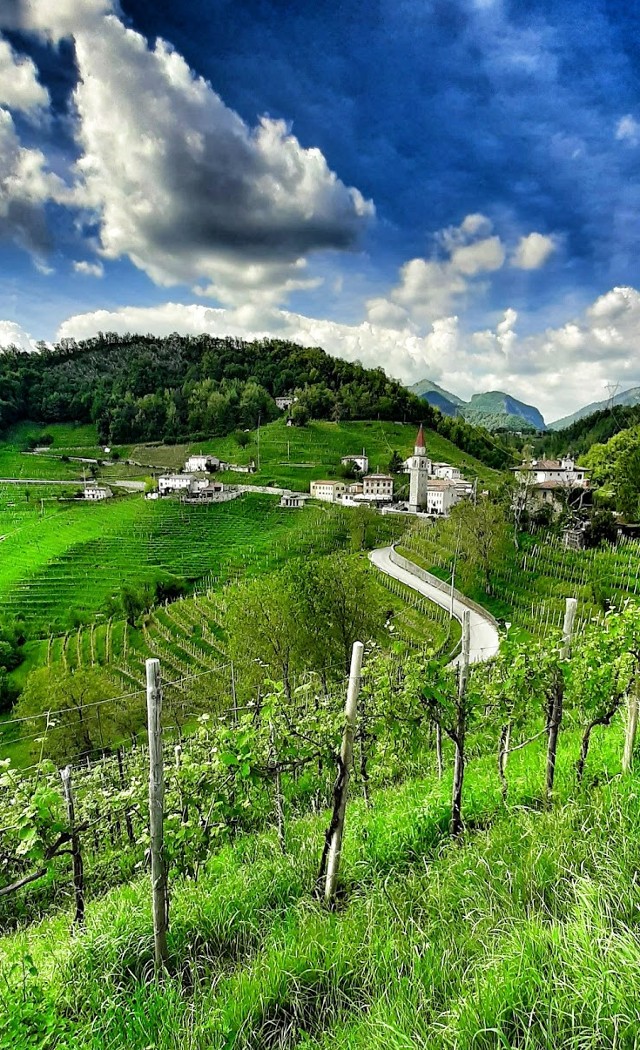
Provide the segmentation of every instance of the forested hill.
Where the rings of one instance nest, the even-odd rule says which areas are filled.
[[[71,421],[96,423],[101,444],[140,441],[173,441],[226,435],[237,428],[255,427],[258,421],[267,422],[280,415],[273,398],[294,391],[298,398],[292,413],[297,424],[310,418],[343,420],[376,419],[422,422],[493,468],[509,464],[513,456],[484,431],[461,420],[447,418],[378,369],[370,369],[329,355],[319,348],[306,348],[278,339],[264,339],[249,343],[238,339],[172,335],[162,339],[153,336],[102,334],[84,342],[64,341],[52,350],[44,347],[32,355],[12,349],[0,354],[0,430],[25,418],[44,423]]]
[[[640,405],[609,407],[578,420],[565,429],[548,433],[540,443],[536,445],[536,451],[545,455],[556,456],[566,453],[571,453],[576,456],[584,454],[596,443],[605,443],[612,437],[621,431],[640,424]]]

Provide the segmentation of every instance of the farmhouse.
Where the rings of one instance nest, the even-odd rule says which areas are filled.
[[[191,455],[187,460],[184,468],[186,472],[213,472],[221,469],[221,462],[217,457],[210,455],[200,455]]]
[[[434,462],[432,465],[432,473],[434,477],[442,479],[458,481],[462,476],[459,468],[446,463],[438,463]]]
[[[107,499],[113,496],[113,492],[108,486],[100,485],[95,482],[88,482],[84,484],[83,497],[85,500],[98,501]]]
[[[366,474],[369,469],[369,460],[363,448],[361,456],[360,454],[352,455],[343,456],[341,460],[342,465],[346,465],[353,464],[360,473]]]
[[[344,481],[335,480],[320,480],[310,482],[310,497],[329,502],[336,502],[346,491],[346,485]]]
[[[160,476],[158,479],[158,488],[160,495],[165,495],[178,492],[192,491],[195,481],[193,474],[186,474],[174,473]]]
[[[276,406],[282,411],[290,409],[292,405],[297,399],[291,394],[281,396],[277,396],[275,399]]]
[[[538,485],[550,483],[558,486],[587,488],[589,483],[584,469],[576,466],[573,458],[567,456],[559,460],[534,459],[516,468],[512,468],[518,480],[531,485]]]

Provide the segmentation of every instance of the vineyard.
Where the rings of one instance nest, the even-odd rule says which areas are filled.
[[[164,684],[164,810],[162,855],[169,900],[165,973],[153,980],[158,954],[146,857],[159,845],[150,835],[147,808],[151,756],[144,742],[88,763],[80,756],[61,777],[47,762],[19,773],[4,762],[0,803],[2,952],[0,1047],[214,1048],[417,1047],[528,1045],[532,1047],[631,1047],[640,1028],[640,1013],[627,988],[640,961],[636,924],[635,856],[640,843],[631,727],[637,717],[639,620],[637,607],[633,606],[573,635],[571,625],[541,644],[508,642],[496,664],[471,668],[467,682],[417,652],[412,656],[368,650],[363,668],[337,897],[327,906],[320,891],[341,781],[340,750],[346,682],[338,676],[326,691],[318,676],[299,682],[290,703],[277,685],[247,707],[202,719],[186,739],[174,727],[171,681]],[[453,757],[464,750],[463,827],[452,834],[449,799],[456,790]],[[563,967],[563,983],[548,980],[548,960]],[[58,730],[44,724],[41,738]]]
[[[617,545],[579,551],[565,548],[558,537],[548,533],[534,535],[522,534],[518,550],[510,543],[504,545],[492,563],[490,593],[472,581],[466,589],[469,595],[487,606],[498,616],[539,637],[562,626],[565,596],[570,594],[578,599],[578,626],[582,628],[590,619],[601,615],[606,603],[620,608],[626,599],[637,595],[640,584],[640,542],[633,540],[623,540]],[[443,579],[450,580],[455,560],[455,536],[435,524],[413,527],[400,541],[407,556]]]
[[[49,511],[41,518],[36,506],[29,511],[6,507],[0,514],[0,530],[4,535],[0,573],[0,597],[7,613],[23,619],[30,635],[56,633],[97,616],[108,617],[107,610],[123,584],[152,579],[159,571],[175,575],[192,584],[216,580],[217,585],[250,571],[258,574],[286,561],[293,553],[326,552],[347,542],[350,532],[348,515],[335,508],[310,508],[297,515],[278,506],[274,497],[248,493],[235,501],[210,506],[184,505],[174,501],[148,502],[137,496],[100,505],[83,504]],[[381,536],[394,527],[380,519]]]

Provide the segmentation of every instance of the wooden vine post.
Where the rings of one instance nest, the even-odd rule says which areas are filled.
[[[79,926],[83,925],[85,909],[84,888],[84,878],[83,863],[79,836],[76,823],[71,766],[68,765],[60,771],[69,827],[73,872],[73,880],[76,911],[75,909],[74,925]]]
[[[625,774],[631,772],[633,763],[633,755],[637,730],[640,707],[640,683],[636,675],[629,691],[627,706],[627,714],[623,755],[622,760],[622,772]]]
[[[559,672],[553,687],[548,710],[548,739],[546,769],[546,782],[545,786],[547,802],[551,802],[554,783],[558,736],[562,719],[564,688],[561,672]],[[565,662],[570,658],[574,624],[577,607],[577,598],[566,598],[562,645],[560,653],[561,662]]]
[[[324,896],[326,902],[330,904],[334,898],[337,884],[344,828],[350,771],[353,758],[353,747],[356,723],[357,702],[361,684],[361,670],[364,647],[363,643],[357,641],[353,644],[345,714],[345,721],[339,763],[339,777],[329,838]]]
[[[450,835],[456,835],[462,830],[462,793],[464,774],[464,754],[466,730],[466,695],[469,672],[470,640],[470,611],[465,608],[462,621],[461,653],[458,668],[458,685],[456,705],[456,716],[454,736],[455,749],[450,828]]]
[[[146,666],[148,732],[149,754],[149,789],[150,843],[155,972],[159,974],[166,967],[168,955],[167,943],[168,907],[167,882],[164,855],[163,834],[164,780],[161,716],[162,710],[162,693],[160,675],[160,663],[158,659],[147,659]]]

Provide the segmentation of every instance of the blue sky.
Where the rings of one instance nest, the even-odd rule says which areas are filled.
[[[98,330],[190,331],[285,336],[376,366],[408,382],[428,376],[466,397],[476,390],[502,388],[538,405],[549,420],[610,391],[640,384],[640,176],[639,14],[615,2],[507,3],[491,0],[310,4],[192,0],[55,0],[2,0],[0,21],[0,343],[87,336]]]

